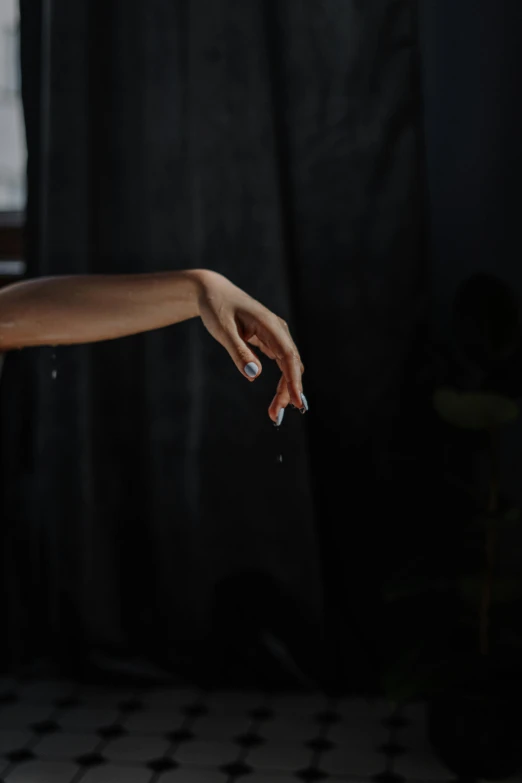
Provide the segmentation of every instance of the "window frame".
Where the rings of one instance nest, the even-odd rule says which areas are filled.
[[[23,277],[25,273],[24,248],[24,235],[25,213],[21,211],[0,211],[0,287]]]
[[[6,203],[5,207],[0,208],[0,286],[24,276],[26,270],[24,241],[25,233],[26,212],[23,206],[16,208],[10,208]],[[21,37],[21,25],[20,21],[22,0],[15,0],[13,23],[8,22],[10,15],[6,17],[6,26],[2,26],[3,33],[9,32],[9,47],[5,51],[10,53],[8,74],[13,78],[8,78],[2,88],[6,97],[16,96],[22,101]]]

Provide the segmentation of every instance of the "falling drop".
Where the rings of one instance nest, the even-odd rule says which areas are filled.
[[[55,368],[52,372],[51,376],[54,381],[57,377],[57,371]]]
[[[282,463],[282,455],[278,455],[276,459],[277,464],[278,463]],[[274,424],[274,429],[275,427],[276,432],[279,432],[281,427],[276,424]]]

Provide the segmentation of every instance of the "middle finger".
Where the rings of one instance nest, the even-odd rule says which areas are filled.
[[[268,409],[269,415],[274,424],[277,423],[278,415],[281,410],[285,410],[290,402],[290,395],[285,376],[282,375],[277,387],[276,393]]]
[[[296,347],[288,333],[284,332],[282,328],[267,333],[264,337],[265,342],[275,355],[277,363],[285,377],[291,402],[299,409],[303,408],[302,393],[302,374],[305,370]]]

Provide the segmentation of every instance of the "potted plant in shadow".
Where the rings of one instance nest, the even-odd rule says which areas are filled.
[[[427,623],[423,634],[414,631],[408,648],[386,674],[385,691],[396,704],[422,697],[427,699],[427,724],[430,743],[441,761],[461,779],[507,780],[522,768],[522,645],[516,631],[516,614],[520,614],[522,590],[516,566],[510,576],[498,556],[500,542],[505,543],[510,527],[519,523],[520,511],[506,496],[501,467],[501,447],[503,430],[519,418],[518,400],[522,392],[519,309],[516,297],[508,286],[493,276],[476,275],[465,282],[456,295],[453,311],[453,338],[445,383],[433,392],[433,406],[445,436],[457,435],[461,461],[468,462],[454,482],[468,497],[469,503],[466,562],[451,560],[453,541],[446,536],[446,553],[439,555],[439,575],[430,577],[429,567],[420,566],[409,580],[400,579],[388,595],[392,607],[409,599],[430,596],[440,613],[436,620]],[[459,513],[448,507],[447,512],[458,534]]]
[[[457,586],[464,619],[470,628],[475,630],[475,645],[472,635],[463,635],[460,649],[435,669],[428,705],[428,730],[431,743],[441,760],[460,777],[499,780],[513,776],[522,766],[522,722],[519,650],[503,643],[504,635],[492,623],[494,609],[503,603],[516,604],[520,597],[520,580],[498,573],[496,557],[498,539],[503,527],[517,521],[518,509],[506,509],[502,501],[497,440],[500,429],[518,418],[518,408],[513,400],[491,393],[459,393],[452,389],[439,389],[434,396],[434,404],[441,418],[453,426],[484,433],[487,439],[490,471],[486,501],[482,512],[478,513],[475,520],[482,530],[482,573],[461,578]]]

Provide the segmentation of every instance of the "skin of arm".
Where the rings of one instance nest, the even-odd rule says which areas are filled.
[[[0,291],[0,352],[27,347],[87,343],[114,339],[164,327],[199,316],[199,296],[208,270],[185,270],[161,273],[126,275],[94,275],[39,278],[11,285]]]
[[[208,332],[228,351],[240,373],[252,383],[262,372],[261,358],[252,351],[252,345],[277,363],[282,373],[275,396],[269,408],[269,415],[273,422],[281,421],[281,413],[289,403],[303,412],[309,408],[302,391],[302,377],[304,367],[286,322],[219,273],[206,269],[168,272],[127,275],[92,275],[39,278],[11,285],[0,291],[0,353],[28,347],[82,344],[111,340],[169,326],[199,316]]]

